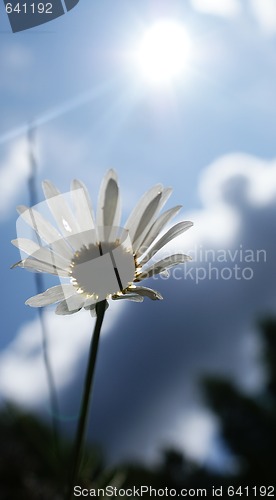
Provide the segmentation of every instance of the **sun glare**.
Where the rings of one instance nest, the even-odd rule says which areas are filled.
[[[190,53],[190,40],[184,26],[179,23],[171,21],[159,21],[146,31],[137,52],[137,61],[139,70],[145,80],[153,84],[168,84],[179,78],[184,71],[187,64]]]

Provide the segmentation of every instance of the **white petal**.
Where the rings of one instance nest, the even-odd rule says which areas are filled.
[[[70,259],[72,255],[72,251],[58,231],[38,212],[34,209],[22,205],[17,207],[17,210],[19,214],[26,223],[35,230],[38,236],[38,242],[40,245],[40,238],[53,248],[53,250],[60,254],[64,257]]]
[[[45,292],[41,293],[29,298],[24,304],[34,307],[42,307],[61,301],[74,294],[76,290],[73,285],[69,284],[62,284],[64,285],[59,285],[49,288]]]
[[[158,209],[158,211],[159,213],[171,195],[173,190],[171,189],[173,188],[166,187],[168,188],[163,188],[162,194],[160,202]]]
[[[171,267],[191,260],[192,259],[188,256],[183,254],[175,254],[159,261],[146,269],[139,274],[136,279],[138,281],[148,278],[154,275],[159,274],[165,271],[169,268]]]
[[[67,270],[58,268],[50,264],[49,264],[29,257],[13,265],[12,268],[19,267],[35,272],[42,272],[57,275],[61,277],[68,277],[68,272]]]
[[[131,293],[124,293],[126,294],[118,295],[114,295],[112,296],[112,300],[128,300],[136,302],[143,302],[144,298],[141,296],[137,294]]]
[[[132,293],[138,294],[142,296],[150,298],[152,300],[163,300],[163,298],[161,294],[157,291],[150,288],[144,287],[140,287],[133,285],[131,286],[130,286],[128,290]]]
[[[65,200],[65,198],[55,186],[50,182],[50,181],[46,180],[42,182],[42,185],[45,197],[50,210],[52,213],[57,223],[58,227],[62,234],[67,240],[69,243],[75,250],[80,248],[84,245],[80,233],[80,229],[74,216],[71,210]]]
[[[103,179],[100,189],[99,194],[97,212],[97,226],[101,228],[106,228],[105,235],[105,241],[109,241],[109,237],[112,226],[119,226],[120,224],[121,212],[119,190],[117,179],[117,176],[114,170],[110,169],[107,173]]]
[[[172,188],[163,188],[161,185],[161,188],[155,197],[144,206],[144,210],[140,214],[140,220],[137,220],[137,224],[136,231],[133,231],[132,241],[134,253],[136,253],[139,248],[149,229],[152,224],[154,218],[159,212],[162,208],[171,194],[172,192]]]
[[[147,207],[156,196],[160,193],[162,193],[162,184],[157,184],[159,185],[154,186],[144,194],[132,211],[124,226],[129,232],[130,237],[133,244],[133,242],[135,233],[142,217]]]
[[[51,265],[62,269],[66,269],[70,263],[69,259],[65,259],[54,252],[49,248],[39,246],[39,245],[31,240],[23,238],[19,238],[15,240],[12,240],[11,243],[25,253],[29,254],[34,258],[40,261],[45,262]]]
[[[79,312],[79,311],[81,308],[82,307],[75,309],[68,309],[68,306],[66,301],[64,301],[59,303],[55,310],[55,313],[58,315],[70,315]]]
[[[136,256],[141,256],[148,248],[152,243],[159,235],[168,222],[177,214],[182,207],[183,206],[179,205],[168,210],[160,215],[152,225],[144,239],[141,243],[139,248],[136,253]]]
[[[86,186],[80,181],[76,179],[72,181],[71,188],[71,194],[73,202],[75,207],[76,213],[76,217],[78,225],[82,234],[81,235],[83,241],[86,246],[96,243],[97,239],[96,230],[95,219],[92,206],[88,192]]]
[[[25,253],[29,255],[31,255],[38,251],[42,247],[33,241],[26,238],[19,238],[11,241],[12,244]]]
[[[139,263],[140,266],[144,265],[147,262],[164,246],[170,241],[184,232],[194,225],[193,224],[193,223],[189,221],[183,221],[176,224],[165,233],[153,246],[146,254],[142,260]]]
[[[91,317],[95,317],[97,316],[96,311],[96,306],[90,306],[89,308]]]
[[[85,301],[85,300],[81,295],[77,294],[76,294],[59,303],[55,310],[56,314],[61,315],[65,315],[72,314],[79,311],[83,306]]]
[[[135,232],[133,236],[132,245],[134,253],[136,253],[136,251],[139,247],[142,240],[147,232],[149,227],[152,222],[152,220],[156,213],[161,199],[162,194],[160,191],[157,195],[146,207],[140,219],[139,223]]]
[[[89,310],[90,310],[90,313],[92,317],[96,317],[97,316],[96,311],[96,304],[96,303],[89,306],[84,306],[84,309]],[[107,302],[106,300],[106,305],[105,310],[107,310],[109,306],[108,300]]]

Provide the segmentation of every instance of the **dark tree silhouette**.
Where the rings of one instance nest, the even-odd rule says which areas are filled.
[[[228,447],[237,459],[241,469],[237,475],[237,479],[245,484],[272,484],[275,480],[276,427],[276,320],[271,318],[260,323],[264,345],[263,360],[266,370],[266,384],[261,394],[255,398],[246,396],[236,387],[228,381],[210,377],[205,379],[204,386],[209,404],[220,420],[223,437]]]

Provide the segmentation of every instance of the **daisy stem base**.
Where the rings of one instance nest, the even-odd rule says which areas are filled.
[[[88,414],[89,406],[93,385],[93,381],[97,355],[100,333],[106,308],[106,300],[99,302],[96,306],[96,322],[91,342],[88,365],[85,380],[80,415],[76,435],[74,447],[72,469],[70,474],[68,492],[67,490],[66,500],[70,500],[73,496],[73,491],[77,481],[80,467],[83,444]]]

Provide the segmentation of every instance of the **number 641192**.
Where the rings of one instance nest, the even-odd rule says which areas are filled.
[[[21,14],[19,13],[28,14],[51,14],[53,13],[52,9],[53,7],[52,3],[47,3],[45,4],[41,2],[37,3],[34,3],[30,4],[24,3],[22,4],[18,3],[14,6],[10,3],[6,3],[6,10],[7,14],[16,13]]]

